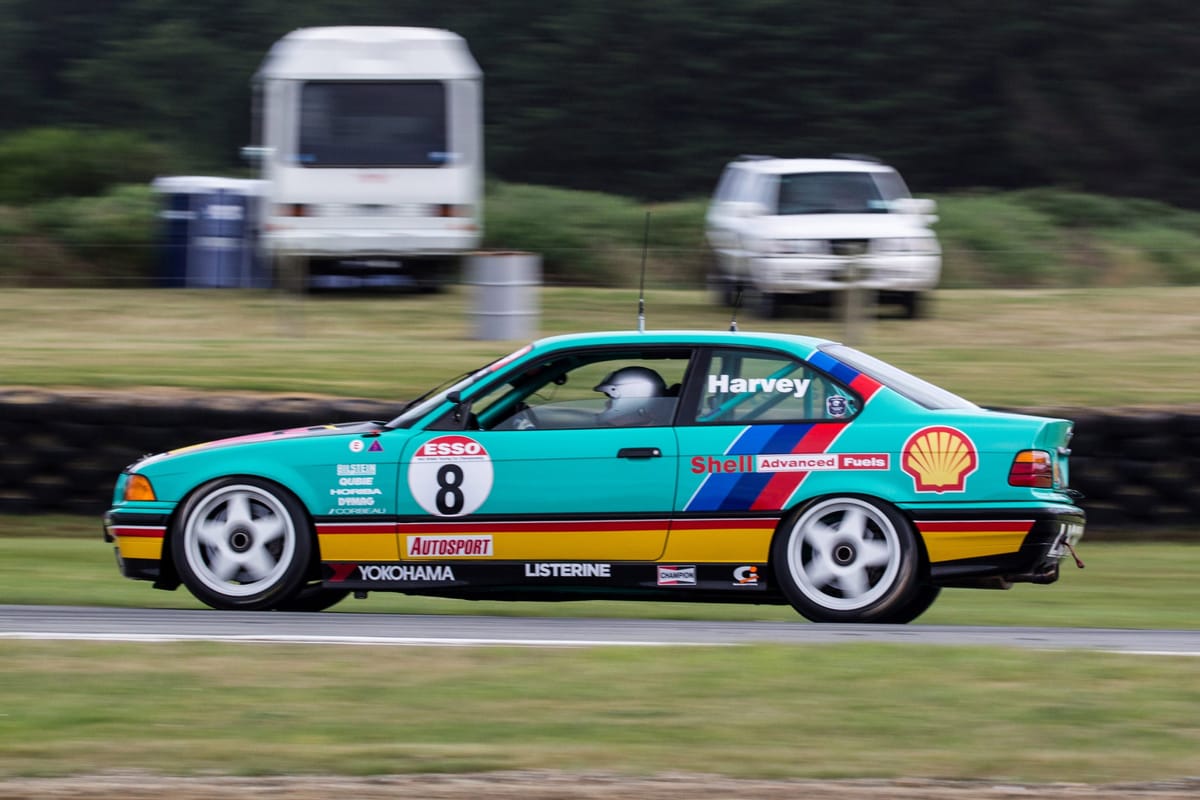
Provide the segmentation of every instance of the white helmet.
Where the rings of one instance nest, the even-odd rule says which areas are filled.
[[[597,417],[597,422],[613,425],[645,425],[654,421],[652,414],[655,399],[666,396],[666,385],[661,375],[646,367],[632,366],[615,370],[597,385],[594,390],[603,393],[608,399],[605,409]]]

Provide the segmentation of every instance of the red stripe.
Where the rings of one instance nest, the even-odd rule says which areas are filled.
[[[778,473],[771,478],[751,506],[751,510],[774,510],[782,508],[803,480],[808,476],[809,472],[788,472]],[[791,453],[824,453],[845,428],[845,423],[838,424],[815,424],[792,449]]]
[[[144,538],[163,538],[165,534],[165,527],[134,527],[114,526],[112,529],[112,534],[117,537]]]
[[[316,525],[318,535],[351,534],[384,534],[395,535],[397,531],[396,523],[328,523]]]
[[[756,518],[727,518],[691,519],[674,521],[671,525],[671,531],[712,530],[718,530],[730,528],[745,528],[767,530],[775,529],[778,520],[774,518]]]
[[[850,383],[850,388],[860,394],[863,399],[864,404],[883,386],[878,381],[862,373]]]
[[[917,521],[917,525],[920,531],[932,533],[945,532],[994,532],[998,531],[1027,533],[1034,524],[1034,520],[996,521],[961,520],[963,521]]]
[[[578,531],[599,531],[666,530],[670,523],[667,519],[616,521],[611,520],[581,521],[519,521],[497,522],[428,522],[400,523],[399,528],[401,533],[408,535],[421,534],[435,534],[498,533],[508,531],[527,531],[531,530],[555,532]]]

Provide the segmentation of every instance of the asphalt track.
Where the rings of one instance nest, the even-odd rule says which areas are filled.
[[[357,645],[582,647],[587,646],[712,646],[771,643],[792,645],[867,642],[928,645],[997,646],[1060,650],[1074,649],[1147,654],[1200,655],[1200,630],[1152,630],[906,625],[902,626],[809,624],[802,622],[717,622],[701,621],[413,615],[332,612],[314,613],[240,612],[92,607],[0,605],[0,639],[84,640],[149,642],[189,640]]]

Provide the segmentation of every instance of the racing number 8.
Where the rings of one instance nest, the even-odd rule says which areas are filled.
[[[438,517],[460,517],[474,513],[487,500],[492,488],[494,475],[491,457],[482,443],[472,438],[459,434],[447,434],[430,440],[417,448],[408,469],[408,485],[413,498],[425,512]]]
[[[438,486],[438,490],[435,497],[435,502],[439,513],[448,516],[456,515],[461,512],[465,499],[462,489],[464,474],[462,469],[458,464],[450,463],[442,466],[438,469],[436,477]]]

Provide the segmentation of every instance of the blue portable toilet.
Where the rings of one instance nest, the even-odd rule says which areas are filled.
[[[163,195],[160,241],[160,285],[179,287],[232,287],[259,288],[269,286],[270,280],[257,251],[257,212],[259,199],[262,195],[262,181],[221,177],[193,176],[158,177],[153,183],[154,189]]]

